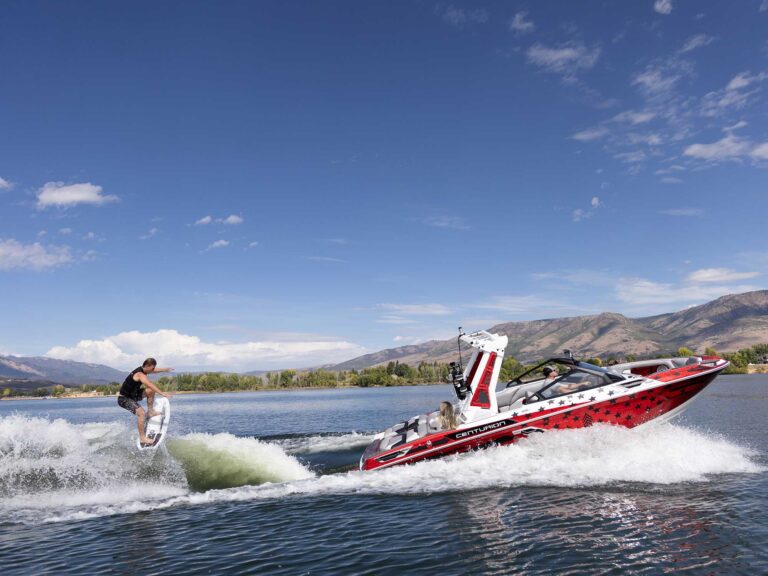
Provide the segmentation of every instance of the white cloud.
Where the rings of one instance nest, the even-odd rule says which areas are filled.
[[[66,227],[67,228],[62,228],[58,231],[60,235],[69,235],[74,231],[70,228]]]
[[[691,157],[713,163],[724,161],[741,161],[748,158],[758,161],[768,159],[768,142],[755,143],[746,138],[735,135],[733,131],[747,126],[747,122],[741,121],[722,129],[727,134],[721,140],[707,144],[693,144],[684,149],[684,154]]]
[[[646,156],[645,152],[641,150],[636,150],[636,151],[621,153],[616,154],[614,157],[619,160],[626,163],[639,163],[645,160]]]
[[[661,210],[660,213],[665,215],[683,217],[696,217],[704,215],[704,211],[702,208],[690,207],[685,207],[683,208],[676,208]]]
[[[751,74],[747,71],[738,74],[730,80],[727,86],[723,89],[708,93],[702,98],[701,113],[705,116],[713,117],[720,115],[729,110],[741,110],[760,92],[760,86],[756,86],[768,79],[768,73]],[[753,89],[747,90],[750,86]]]
[[[603,138],[610,133],[607,128],[601,126],[597,127],[588,129],[575,133],[571,138],[578,141],[587,142],[598,140]]]
[[[464,218],[453,216],[431,216],[424,219],[424,223],[433,227],[458,229],[463,230],[471,228],[467,224]]]
[[[127,331],[98,340],[82,340],[73,346],[55,346],[44,355],[54,358],[104,364],[128,370],[139,364],[148,356],[156,357],[161,364],[179,369],[205,369],[235,371],[272,367],[304,367],[323,363],[341,361],[365,353],[365,348],[350,342],[319,337],[306,340],[271,340],[236,343],[226,342],[207,342],[196,336],[181,333],[173,329],[163,329],[153,332]]]
[[[726,268],[708,268],[694,271],[689,274],[686,279],[688,282],[699,283],[726,282],[731,282],[753,278],[759,276],[760,272],[739,272]]]
[[[322,262],[326,262],[341,263],[346,262],[342,259],[336,258],[335,257],[321,256],[311,256],[307,258],[314,261]]]
[[[683,53],[689,52],[701,47],[707,46],[708,45],[715,41],[714,37],[703,34],[699,34],[689,38],[682,47],[680,51]]]
[[[759,11],[762,12],[768,11],[768,0],[762,0],[762,1],[759,7]]]
[[[99,259],[99,253],[94,250],[90,249],[85,252],[85,253],[81,255],[80,259],[86,262],[95,261]]]
[[[665,15],[669,15],[672,11],[673,7],[672,0],[655,0],[653,8],[656,12]]]
[[[414,345],[419,344],[428,340],[427,338],[408,336],[404,336],[398,335],[393,338],[393,341],[402,345]]]
[[[430,316],[438,316],[449,315],[453,313],[451,309],[444,305],[435,303],[419,304],[398,304],[385,303],[376,305],[378,308],[397,315]]]
[[[39,243],[23,244],[13,239],[4,240],[0,239],[0,270],[19,269],[42,270],[55,268],[69,263],[73,260],[68,246],[45,246]]]
[[[378,323],[387,324],[398,325],[415,324],[416,320],[402,316],[391,314],[385,314],[375,321]]]
[[[238,225],[244,223],[244,218],[238,215],[233,214],[223,218],[218,218],[214,219],[211,215],[207,215],[195,221],[194,225],[199,226],[205,226],[211,224],[212,222],[221,223],[228,225]]]
[[[589,209],[582,209],[580,208],[573,211],[572,216],[574,222],[578,222],[584,219],[592,217],[595,213],[597,209],[601,208],[603,204],[599,198],[596,196],[591,199]]]
[[[223,223],[229,225],[238,225],[244,222],[244,220],[241,216],[233,214],[222,220]]]
[[[613,120],[617,122],[625,122],[634,125],[645,123],[656,117],[656,113],[649,111],[637,111],[629,110],[620,113],[613,117]]]
[[[655,171],[655,175],[661,175],[666,174],[677,173],[686,171],[686,167],[679,165],[671,165],[668,167],[659,169]]]
[[[762,143],[754,148],[750,153],[750,155],[753,159],[760,160],[768,160],[768,143]]]
[[[556,301],[550,298],[535,295],[519,296],[498,296],[491,298],[484,302],[472,305],[474,308],[497,311],[512,315],[518,315],[529,316],[548,314],[561,314],[565,311],[575,310],[573,306]]]
[[[566,80],[573,81],[577,72],[583,69],[591,69],[596,63],[599,58],[601,51],[599,47],[589,48],[580,42],[570,42],[556,47],[549,47],[537,43],[530,47],[527,52],[528,61],[542,68],[546,71],[563,75]]]
[[[648,134],[643,134],[631,133],[627,135],[627,139],[630,144],[645,144],[651,146],[657,146],[662,145],[663,141],[662,137],[658,134],[654,133]]]
[[[763,81],[768,78],[768,74],[763,72],[752,76],[748,70],[744,72],[740,73],[732,79],[726,87],[726,90],[737,90],[748,87],[752,84]]]
[[[101,195],[102,187],[88,183],[82,183],[66,185],[62,182],[49,182],[37,191],[37,207],[41,209],[51,206],[63,207],[65,208],[81,204],[101,205],[107,203],[117,201],[119,197],[112,195],[105,196]]]
[[[683,285],[676,285],[669,283],[660,283],[641,278],[621,278],[616,287],[616,296],[622,302],[637,307],[645,307],[657,305],[665,305],[675,303],[703,303],[728,294],[744,292],[755,290],[755,286],[733,285],[703,285],[692,283],[687,283]]]
[[[221,239],[214,242],[208,246],[207,250],[209,250],[227,247],[230,244],[228,240]]]
[[[444,21],[453,26],[460,27],[468,23],[478,23],[483,24],[488,22],[489,18],[488,12],[484,9],[469,9],[457,8],[452,5],[445,7],[439,5],[435,8],[441,14]]]
[[[739,159],[741,157],[749,153],[750,145],[746,140],[729,133],[725,137],[718,141],[707,144],[693,144],[684,149],[684,155],[691,157],[708,161],[718,161]]]
[[[510,21],[509,26],[510,30],[514,31],[518,33],[523,34],[534,31],[535,27],[534,23],[530,20],[526,20],[527,15],[528,17],[528,12],[523,11],[516,13],[512,20]]]
[[[259,243],[258,241],[253,241],[248,244],[249,249],[250,248],[258,247]]]
[[[149,239],[155,236],[159,231],[157,228],[152,228],[145,234],[138,237],[142,240],[144,240]]]
[[[10,190],[13,188],[13,184],[10,182],[0,177],[0,190]]]
[[[649,66],[642,72],[635,75],[632,81],[632,85],[636,86],[648,96],[653,96],[671,92],[681,77],[679,74],[667,72],[658,67]]]

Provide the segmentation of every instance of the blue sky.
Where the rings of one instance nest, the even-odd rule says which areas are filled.
[[[497,322],[614,311],[636,316],[676,310],[729,293],[765,288],[768,257],[765,223],[768,210],[768,2],[645,1],[635,2],[177,2],[16,2],[0,8],[0,293],[0,352],[100,362],[127,369],[148,354],[178,368],[238,370],[316,365],[387,347],[452,336],[456,327],[486,328]]]

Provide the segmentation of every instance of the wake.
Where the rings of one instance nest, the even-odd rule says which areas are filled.
[[[633,429],[605,426],[536,435],[515,445],[372,472],[356,471],[319,476],[295,458],[297,454],[360,450],[372,438],[366,434],[320,435],[267,441],[226,434],[191,434],[167,440],[167,452],[159,451],[148,458],[136,452],[129,429],[116,423],[74,425],[62,419],[52,420],[16,415],[0,419],[0,522],[33,523],[67,521],[161,509],[182,505],[357,494],[403,495],[531,486],[589,487],[621,483],[667,484],[711,481],[716,474],[759,473],[762,469],[754,460],[756,453],[724,439],[673,424],[653,424]]]

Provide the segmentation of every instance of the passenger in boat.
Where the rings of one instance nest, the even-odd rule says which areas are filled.
[[[450,402],[444,401],[440,403],[439,415],[438,419],[442,430],[452,430],[458,426],[458,420],[455,413],[453,405]]]

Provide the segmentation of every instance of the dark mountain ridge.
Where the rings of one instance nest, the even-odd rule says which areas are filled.
[[[526,363],[559,353],[566,348],[583,357],[639,355],[649,355],[664,352],[674,353],[681,345],[703,352],[707,346],[723,352],[768,342],[768,289],[740,294],[724,296],[708,303],[676,312],[641,318],[630,318],[618,313],[607,312],[593,315],[503,323],[490,327],[487,331],[507,335],[510,340],[506,353]],[[456,339],[451,339],[389,349],[359,357],[333,366],[334,370],[358,369],[394,361],[411,364],[422,362],[447,362],[456,357]]]

